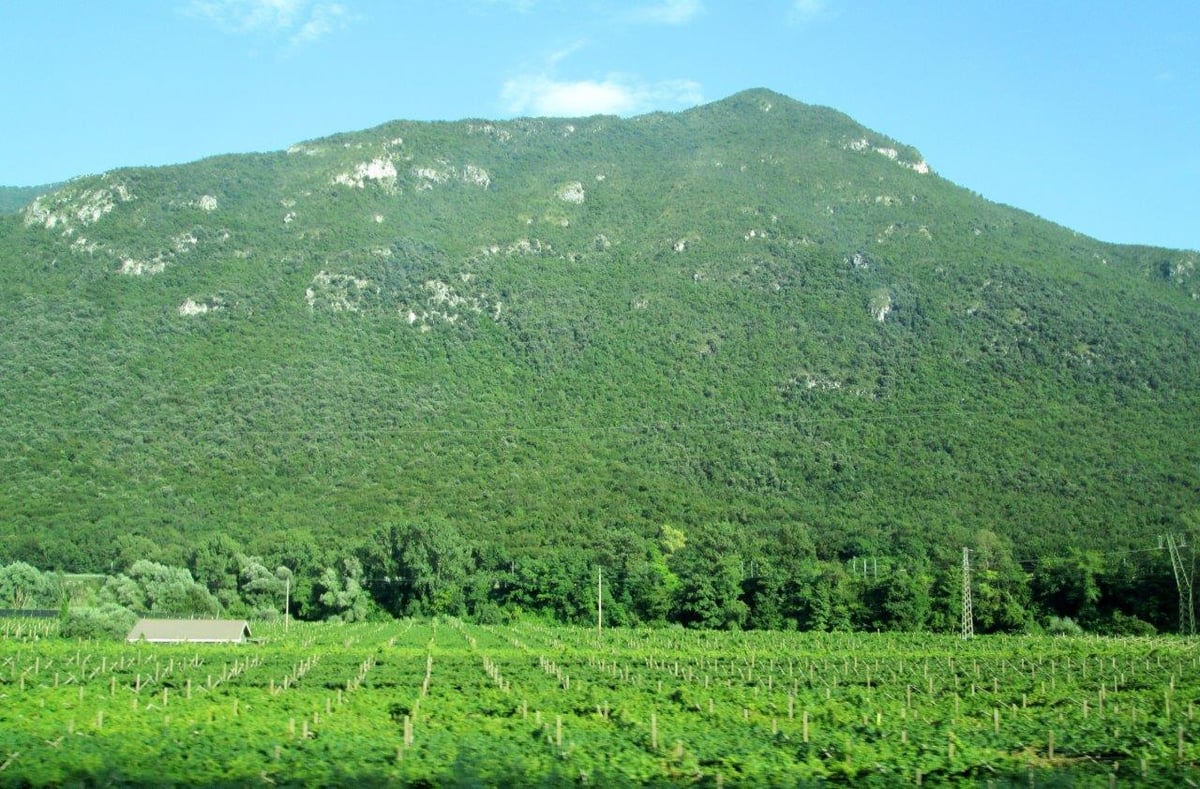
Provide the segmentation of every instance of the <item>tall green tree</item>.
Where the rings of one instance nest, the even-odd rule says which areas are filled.
[[[110,578],[103,591],[112,600],[124,606],[134,607],[138,611],[164,616],[215,616],[221,609],[220,603],[203,585],[196,582],[187,568],[173,567],[146,560],[139,560],[132,565],[127,575],[120,575]]]
[[[315,586],[320,615],[325,619],[348,622],[361,621],[368,617],[373,607],[373,602],[369,593],[363,584],[364,579],[362,563],[356,557],[345,557],[338,565],[324,568]]]
[[[470,545],[451,522],[440,519],[390,525],[378,530],[364,549],[366,570],[371,576],[370,584],[375,598],[384,609],[398,615],[446,614],[461,615],[465,613],[465,586],[474,566],[474,554]]]
[[[1010,543],[989,530],[980,530],[976,535],[972,558],[972,607],[977,632],[1022,632],[1029,626],[1031,620],[1029,576],[1013,558]]]
[[[40,607],[57,605],[59,601],[55,597],[55,584],[52,576],[42,572],[28,563],[19,561],[0,567],[0,606],[17,609]]]
[[[1104,569],[1103,557],[1099,552],[1076,549],[1066,556],[1045,558],[1037,564],[1032,576],[1032,591],[1035,601],[1047,611],[1055,616],[1071,618],[1086,628],[1098,619],[1101,594],[1099,579]]]
[[[246,610],[259,616],[271,616],[283,613],[285,602],[285,593],[289,591],[293,575],[290,569],[280,566],[273,571],[268,568],[260,557],[246,556],[239,557],[240,566],[238,594]]]
[[[746,566],[738,530],[729,523],[704,524],[688,533],[686,545],[671,556],[671,568],[680,580],[674,601],[673,618],[688,626],[703,628],[740,628],[745,624],[749,609],[742,599],[742,584],[746,577]]]
[[[226,534],[218,533],[202,538],[191,551],[188,561],[188,566],[194,578],[203,585],[227,608],[236,608],[241,602],[238,590],[243,551],[239,542]]]

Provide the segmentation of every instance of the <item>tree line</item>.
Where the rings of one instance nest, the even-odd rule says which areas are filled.
[[[521,554],[471,541],[447,520],[383,525],[350,549],[330,550],[301,533],[264,556],[247,553],[237,541],[221,533],[198,541],[178,565],[152,558],[133,558],[110,573],[84,576],[42,571],[22,560],[0,567],[0,608],[56,608],[84,624],[70,632],[107,628],[117,634],[133,615],[281,617],[352,622],[385,617],[449,615],[496,623],[530,617],[565,623],[595,624],[599,594],[606,626],[677,625],[697,628],[844,631],[864,630],[954,632],[961,626],[963,593],[961,557],[918,555],[820,556],[805,526],[783,526],[751,538],[730,523],[717,523],[689,530],[667,524],[650,540],[617,529],[592,550],[557,548]],[[1015,559],[1006,541],[987,530],[978,532],[969,548],[973,625],[976,633],[1041,631],[1140,634],[1175,631],[1179,626],[1179,592],[1166,551],[1114,555],[1081,549],[1032,561]],[[133,541],[126,549],[149,546]]]

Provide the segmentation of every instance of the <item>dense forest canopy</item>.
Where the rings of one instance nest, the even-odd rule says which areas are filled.
[[[391,124],[295,145],[286,152],[223,156],[174,167],[125,169],[73,180],[0,222],[0,561],[55,571],[128,575],[138,561],[189,570],[221,606],[249,606],[239,580],[248,565],[294,572],[300,609],[316,617],[354,608],[355,587],[387,612],[539,610],[566,620],[588,618],[597,567],[611,579],[612,617],[703,625],[831,627],[954,627],[962,547],[977,551],[981,595],[993,629],[1017,629],[1052,614],[1111,624],[1115,612],[1173,629],[1178,598],[1162,535],[1192,533],[1199,504],[1200,292],[1196,252],[1106,245],[942,180],[916,151],[838,113],[758,89],[685,112],[634,117]],[[221,572],[200,557],[224,556]]]

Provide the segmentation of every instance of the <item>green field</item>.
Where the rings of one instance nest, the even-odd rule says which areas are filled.
[[[841,634],[630,629],[594,630],[534,624],[488,627],[444,619],[346,625],[300,623],[256,626],[258,643],[243,645],[155,645],[58,639],[55,622],[6,621],[0,631],[0,784],[447,784],[498,785],[625,784],[774,785],[825,783],[864,785],[1183,785],[1200,780],[1195,704],[1200,688],[1197,642],[1172,638],[1112,639],[990,636],[969,640],[921,634]]]

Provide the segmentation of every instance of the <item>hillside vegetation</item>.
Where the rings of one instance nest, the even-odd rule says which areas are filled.
[[[47,194],[60,188],[63,184],[51,184],[42,186],[22,187],[0,186],[0,215],[17,213],[37,197]]]
[[[1016,629],[1049,612],[1105,622],[1117,610],[1174,629],[1177,595],[1159,535],[1192,529],[1200,491],[1200,300],[1196,252],[1110,246],[973,194],[933,173],[917,151],[834,112],[757,89],[681,114],[393,124],[299,144],[282,153],[221,156],[181,166],[125,169],[72,181],[0,223],[0,560],[76,572],[125,572],[138,558],[185,566],[218,592],[198,553],[253,556],[316,580],[325,570],[360,579],[389,611],[540,609],[565,619],[584,619],[597,565],[610,577],[613,617],[715,625],[955,627],[961,548],[974,548],[997,629]]]

